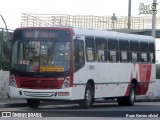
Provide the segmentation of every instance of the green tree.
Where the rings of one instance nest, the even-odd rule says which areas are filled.
[[[2,59],[2,70],[9,71],[10,61],[11,60],[4,58],[6,59]]]
[[[8,33],[3,29],[5,28],[0,28],[0,66],[1,64],[0,68],[1,66],[0,70],[2,67],[2,70],[8,71],[9,70],[10,60],[11,45],[10,42],[11,44],[10,40],[12,35],[12,32],[8,32]]]

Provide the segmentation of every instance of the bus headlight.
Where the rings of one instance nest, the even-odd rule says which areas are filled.
[[[69,88],[70,86],[70,79],[67,77],[66,77],[62,86],[62,90],[64,88]]]
[[[10,77],[10,81],[9,85],[13,87],[17,87],[16,81],[14,75],[11,75]]]

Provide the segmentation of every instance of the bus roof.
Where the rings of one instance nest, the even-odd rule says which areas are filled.
[[[74,31],[76,35],[83,36],[83,35],[86,36],[102,37],[109,38],[119,39],[130,40],[146,41],[150,42],[154,42],[154,38],[151,36],[140,35],[134,34],[122,33],[114,31],[97,30],[87,29],[77,28],[73,28]]]
[[[87,29],[81,28],[77,28],[62,26],[54,26],[50,27],[26,27],[18,28],[15,30],[24,29],[22,30],[27,29],[48,29],[53,30],[51,29],[56,29],[63,30],[61,29],[72,31],[76,34],[74,35],[81,36],[87,36],[100,37],[111,38],[118,39],[131,40],[144,41],[153,42],[155,41],[153,37],[152,36],[148,36],[135,34],[122,33],[114,31],[101,30]]]

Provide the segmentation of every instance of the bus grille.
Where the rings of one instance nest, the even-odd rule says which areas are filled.
[[[20,83],[20,87],[23,88],[38,89],[58,89],[59,87],[58,80],[32,80],[34,79],[30,80],[26,79],[22,79],[18,82]]]

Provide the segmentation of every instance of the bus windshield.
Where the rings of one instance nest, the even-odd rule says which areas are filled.
[[[48,72],[48,73],[53,72],[64,72],[70,70],[71,62],[71,51],[70,47],[71,42],[69,41],[63,41],[53,40],[55,41],[49,40],[37,40],[39,39],[33,40],[23,40],[15,39],[13,43],[12,50],[12,56],[11,69],[16,71],[25,72]]]

